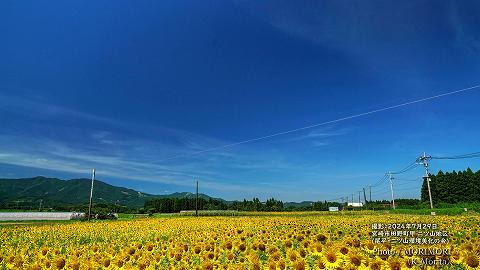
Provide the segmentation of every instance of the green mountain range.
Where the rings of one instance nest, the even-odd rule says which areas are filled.
[[[0,179],[0,207],[20,205],[38,205],[41,201],[45,206],[50,205],[79,205],[88,204],[91,185],[91,179],[79,179],[63,180],[55,178],[50,178],[39,176],[33,178],[11,179]],[[194,197],[195,194],[188,192],[175,193],[166,195],[156,195],[144,193],[128,188],[114,186],[95,179],[93,199],[95,203],[116,204],[133,208],[140,208],[144,206],[145,200],[157,198],[183,198]],[[199,197],[207,199],[212,198],[204,194],[199,194]]]

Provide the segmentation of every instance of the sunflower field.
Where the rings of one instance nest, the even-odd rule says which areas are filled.
[[[311,214],[273,215],[222,217],[187,217],[147,218],[121,221],[104,221],[5,226],[0,225],[0,269],[276,269],[478,269],[480,257],[480,219],[476,216],[429,216],[378,214],[361,215]],[[448,232],[448,241],[434,244],[416,243],[392,243],[388,242],[374,243],[373,238],[372,224],[393,222],[403,224],[436,223],[439,229]],[[419,249],[426,247],[448,250],[448,254],[433,254],[406,253],[405,248]],[[442,261],[449,263],[429,265],[421,262],[426,259]]]

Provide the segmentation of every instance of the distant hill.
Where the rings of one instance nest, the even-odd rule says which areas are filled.
[[[0,201],[2,205],[19,203],[23,204],[34,203],[38,203],[41,199],[45,204],[52,205],[75,205],[88,204],[91,184],[91,179],[81,179],[63,180],[55,178],[50,178],[39,176],[34,178],[12,179],[0,179]],[[140,208],[144,206],[145,200],[164,197],[175,198],[194,197],[195,194],[188,192],[176,193],[165,195],[155,195],[144,193],[128,188],[114,186],[95,179],[94,190],[94,203],[101,203],[116,204],[134,208]],[[199,194],[199,197],[207,199],[212,198],[204,194]]]
[[[164,195],[156,195],[156,197],[163,198],[195,198],[196,194],[195,193],[187,192],[175,192],[175,193]],[[204,194],[199,193],[199,198],[202,198],[207,200],[211,198],[212,199],[218,200],[221,201],[226,201],[220,198],[214,198]]]

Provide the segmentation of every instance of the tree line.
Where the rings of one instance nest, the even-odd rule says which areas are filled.
[[[252,200],[248,200],[228,202],[212,199],[198,198],[198,210],[227,210],[250,211],[269,212],[292,211],[328,211],[329,207],[336,207],[343,208],[343,204],[335,202],[319,201],[303,206],[292,206],[286,207],[282,201],[271,198],[264,202],[261,202],[259,198],[253,198]],[[151,213],[175,213],[184,210],[196,210],[196,198],[157,198],[145,202],[144,211]]]
[[[196,198],[189,198],[159,198],[150,200],[146,200],[144,204],[144,211],[151,213],[155,212],[158,213],[176,213],[185,210],[195,210],[197,202]],[[223,201],[210,198],[208,199],[202,198],[198,198],[198,210],[226,210],[227,206]]]
[[[228,203],[222,200],[199,198],[198,201],[198,210],[228,210],[251,211],[283,211],[283,202],[272,198],[263,203],[257,198],[250,200],[236,201]],[[159,198],[145,201],[144,208],[146,212],[171,213],[175,213],[184,210],[195,210],[197,202],[195,198]]]
[[[433,204],[444,203],[448,203],[452,204],[470,202],[480,202],[480,170],[475,173],[469,168],[467,170],[458,172],[454,171],[445,173],[440,170],[437,175],[430,174],[430,185]],[[424,179],[421,191],[421,198],[422,202],[428,202],[429,200],[428,188],[426,180]]]

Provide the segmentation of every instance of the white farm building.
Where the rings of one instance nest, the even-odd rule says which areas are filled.
[[[362,202],[356,203],[358,202],[350,202],[349,201],[348,206],[357,207],[363,207],[363,203]]]

